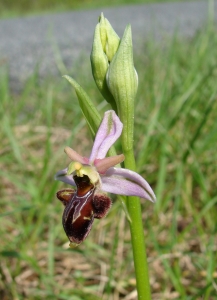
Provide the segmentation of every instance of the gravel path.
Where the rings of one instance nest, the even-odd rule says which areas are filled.
[[[172,3],[150,4],[124,6],[116,8],[107,8],[85,11],[78,11],[49,15],[20,18],[4,20],[0,20],[0,64],[8,64],[9,68],[10,78],[12,87],[22,86],[23,82],[32,74],[38,64],[40,75],[53,74],[58,74],[54,54],[54,44],[58,45],[63,60],[67,65],[71,66],[78,57],[83,54],[89,57],[94,29],[101,11],[103,11],[119,35],[122,35],[126,24],[131,23],[132,27],[134,43],[137,47],[151,34],[158,38],[172,35],[176,29],[183,36],[191,36],[200,28],[205,24],[208,16],[208,1],[203,1]],[[214,11],[215,19],[217,15],[216,7]]]

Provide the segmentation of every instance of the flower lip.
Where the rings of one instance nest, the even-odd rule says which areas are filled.
[[[86,175],[85,175],[82,177],[80,177],[76,175],[74,175],[73,178],[76,184],[77,188],[77,192],[78,196],[84,196],[89,191],[94,188],[94,186],[91,182],[88,176]]]

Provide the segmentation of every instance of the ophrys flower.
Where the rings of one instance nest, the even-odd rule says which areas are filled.
[[[121,163],[124,159],[124,154],[109,157],[105,157],[108,151],[121,134],[123,126],[115,112],[111,110],[106,112],[96,135],[92,150],[89,158],[82,156],[69,147],[64,148],[66,153],[72,161],[68,167],[58,172],[55,177],[56,180],[60,180],[73,186],[77,186],[77,190],[66,189],[58,192],[57,197],[64,203],[65,207],[63,215],[63,226],[70,241],[73,245],[78,245],[86,238],[92,226],[94,218],[101,218],[106,215],[111,205],[111,200],[106,194],[107,192],[122,195],[137,196],[154,202],[156,198],[151,188],[145,179],[135,172],[124,168],[114,166]]]

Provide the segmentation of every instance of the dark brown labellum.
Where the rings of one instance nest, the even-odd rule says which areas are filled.
[[[103,194],[95,194],[93,199],[94,213],[94,218],[100,219],[106,216],[112,204],[111,199],[107,196]]]
[[[58,191],[56,195],[57,197],[64,205],[65,206],[67,205],[74,195],[75,194],[75,190],[71,189],[64,189],[59,191]]]
[[[70,241],[74,245],[79,245],[86,238],[89,233],[91,229],[94,218],[100,219],[105,216],[111,206],[111,202],[110,198],[103,194],[95,194],[95,187],[90,181],[89,177],[85,175],[83,177],[79,177],[75,175],[74,178],[77,187],[76,191],[72,189],[65,189],[57,192],[57,197],[65,206],[62,218],[63,227]]]

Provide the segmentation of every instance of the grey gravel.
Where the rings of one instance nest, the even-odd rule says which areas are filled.
[[[193,2],[167,3],[155,4],[131,5],[113,8],[104,8],[93,10],[79,11],[39,16],[0,20],[0,64],[7,64],[9,68],[10,82],[13,87],[22,86],[25,81],[34,71],[37,65],[41,76],[52,74],[59,74],[54,53],[56,53],[55,45],[59,48],[63,61],[68,66],[72,66],[75,61],[82,55],[89,59],[94,29],[102,10],[106,18],[107,17],[118,34],[122,36],[124,30],[127,24],[131,22],[133,34],[134,46],[139,47],[151,35],[158,39],[170,36],[176,31],[181,36],[191,37],[199,29],[206,24],[208,17],[208,1],[197,1]],[[217,11],[214,7],[211,10],[214,14],[216,20]]]

